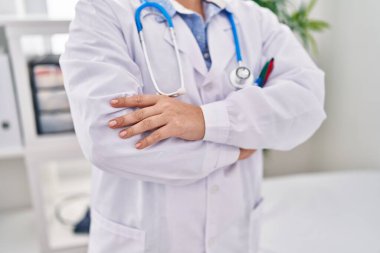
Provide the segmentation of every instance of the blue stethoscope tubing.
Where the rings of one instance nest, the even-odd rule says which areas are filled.
[[[231,12],[227,12],[227,16],[231,25],[232,32],[234,41],[236,54],[236,58],[237,62],[242,62],[242,57],[241,52],[240,43],[236,26],[236,23],[235,23],[233,14]]]
[[[136,25],[143,51],[145,59],[151,79],[156,90],[159,95],[165,95],[170,97],[174,97],[182,95],[186,93],[185,86],[183,70],[182,64],[180,59],[180,55],[177,42],[176,36],[172,19],[164,7],[157,3],[153,2],[148,2],[144,1],[137,9],[135,13],[135,19]],[[180,86],[175,92],[167,93],[161,90],[157,82],[151,65],[149,56],[144,38],[143,30],[143,26],[141,20],[141,13],[144,9],[149,7],[154,8],[160,12],[166,20],[169,28],[172,41],[175,49],[175,53],[177,61],[179,74],[180,78]]]
[[[180,56],[173,22],[171,17],[163,6],[155,2],[148,2],[145,0],[143,0],[141,5],[136,9],[135,14],[135,21],[141,45],[143,50],[144,56],[148,69],[151,78],[154,86],[158,94],[174,97],[182,95],[186,93],[184,82],[183,68],[181,63]],[[161,90],[158,85],[150,62],[150,58],[147,51],[147,47],[144,38],[143,29],[143,25],[141,21],[141,12],[146,8],[153,8],[160,12],[165,19],[167,23],[169,29],[177,60],[178,69],[180,77],[180,87],[175,91],[170,93],[166,93]],[[238,63],[238,67],[233,70],[230,75],[230,81],[232,85],[236,88],[241,89],[248,85],[253,83],[254,78],[251,72],[243,63],[239,39],[235,21],[232,13],[227,11],[227,16],[229,21],[231,25],[232,31],[236,54],[236,59]]]

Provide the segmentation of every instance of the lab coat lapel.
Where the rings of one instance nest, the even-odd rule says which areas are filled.
[[[174,26],[175,32],[176,30],[177,43],[180,51],[186,55],[190,61],[191,65],[203,76],[206,76],[207,72],[207,67],[205,63],[202,55],[198,45],[191,31],[185,22],[177,15],[173,17]],[[174,46],[173,42],[171,38],[170,31],[167,29],[164,36],[165,40],[172,46],[174,51]]]
[[[209,49],[212,61],[212,65],[210,71],[205,80],[202,84],[206,84],[216,77],[218,75],[223,74],[226,68],[233,58],[236,57],[235,44],[234,44],[231,26],[226,16],[222,15],[218,15],[209,25],[208,32],[208,41]],[[235,18],[235,23],[238,30],[239,30],[239,23]]]

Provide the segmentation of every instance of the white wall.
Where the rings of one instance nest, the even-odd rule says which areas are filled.
[[[15,2],[7,1],[0,1],[0,14],[9,14],[16,13],[16,7],[14,3]]]
[[[45,14],[47,11],[47,7],[46,0],[24,0],[24,4],[25,12],[29,14]]]
[[[47,7],[49,15],[50,15],[56,18],[70,18],[74,17],[75,13],[75,9],[74,7],[78,1],[79,0],[46,0],[47,2]]]
[[[380,168],[380,136],[379,132],[380,126],[380,71],[379,67],[380,51],[380,1],[372,0],[351,1],[343,0],[326,1],[330,4],[331,12],[332,30],[323,42],[322,47],[321,62],[328,71],[327,80],[327,109],[329,113],[329,119],[321,130],[316,141],[317,153],[321,155],[321,160],[316,159],[315,163],[322,169],[333,169]]]
[[[21,208],[26,207],[30,205],[30,197],[29,188],[28,184],[26,171],[24,167],[24,163],[22,159],[9,159],[0,161],[0,211],[5,209],[16,208]]]
[[[20,15],[24,15],[25,13],[30,14],[42,14],[46,13],[47,8],[46,4],[46,0],[16,0],[10,1],[4,0],[0,0],[0,15],[12,15],[16,14]]]
[[[11,1],[7,0],[0,0],[0,15],[25,14],[43,14],[48,13],[52,16],[56,18],[64,18],[73,17],[74,13],[74,6],[78,0],[15,0]]]
[[[380,51],[380,1],[372,0],[363,0],[359,1],[351,0],[321,0],[315,14],[331,23],[331,30],[319,37],[320,45],[320,53],[317,59],[318,63],[326,72],[326,107],[328,118],[316,135],[307,143],[291,152],[270,152],[267,158],[266,175],[276,175],[304,171],[327,170],[345,170],[375,168],[380,168],[380,71],[379,67]]]

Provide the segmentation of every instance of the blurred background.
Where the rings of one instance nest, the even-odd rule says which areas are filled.
[[[312,139],[290,152],[267,151],[266,155],[264,192],[267,202],[263,231],[263,252],[367,252],[379,253],[380,175],[380,116],[380,75],[378,60],[380,56],[380,0],[319,0],[311,14],[312,18],[326,21],[331,27],[315,36],[319,51],[313,57],[317,63],[326,73],[326,110],[328,118]],[[74,17],[75,0],[20,0],[10,1],[0,0],[0,198],[0,253],[35,252],[85,252],[87,240],[85,233],[73,233],[74,225],[84,217],[88,203],[90,166],[83,159],[72,132],[72,123],[62,84],[62,79],[57,59],[64,49],[69,21]],[[331,226],[348,210],[355,210],[337,224],[344,237],[340,237],[333,228],[330,233],[337,239],[328,238],[328,222]],[[294,226],[294,222],[301,225],[291,233],[293,240],[280,239],[288,226]],[[295,241],[296,236],[309,232],[312,225],[314,236]],[[310,221],[319,219],[321,227],[317,229]],[[312,208],[324,216],[314,217],[315,213],[306,208]],[[291,6],[299,6],[301,1],[291,1]],[[271,213],[276,208],[284,212]],[[328,206],[321,202],[330,199]],[[292,201],[298,205],[288,206]],[[52,101],[61,101],[58,106]],[[352,233],[347,232],[351,227]],[[59,122],[58,126],[52,122]]]

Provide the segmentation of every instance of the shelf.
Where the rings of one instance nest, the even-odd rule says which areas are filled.
[[[9,253],[26,253],[24,252],[33,253],[40,253],[39,249],[38,238],[36,231],[37,223],[36,224],[34,213],[32,209],[13,209],[9,210],[0,212],[0,252]]]
[[[90,183],[90,172],[89,165],[85,161],[79,145],[74,133],[41,136],[36,134],[34,111],[29,72],[27,65],[27,51],[23,44],[23,39],[36,36],[41,37],[43,52],[51,52],[50,37],[69,33],[69,20],[53,20],[43,17],[21,19],[8,17],[0,19],[0,25],[5,32],[6,42],[12,65],[12,69],[17,70],[17,74],[13,75],[18,98],[18,105],[23,126],[24,148],[22,152],[14,151],[0,152],[0,157],[12,157],[24,155],[29,178],[29,183],[34,206],[41,250],[45,253],[69,253],[86,252],[87,236],[72,234],[72,227],[60,224],[54,215],[54,207],[57,200],[69,194],[88,192]],[[84,162],[74,166],[64,164],[76,160],[80,160]],[[76,215],[71,216],[75,221],[80,219],[77,212],[72,212]],[[78,204],[78,208],[86,208],[86,205]]]
[[[79,250],[85,253],[88,242],[88,235],[73,234],[73,226],[61,224],[55,216],[55,209],[58,203],[67,198],[80,195],[80,198],[65,202],[62,212],[64,217],[74,222],[79,221],[85,213],[90,201],[90,166],[87,161],[83,160],[72,160],[58,163],[49,163],[41,170],[41,177],[45,183],[42,190],[42,194],[44,201],[44,210],[47,234],[49,247],[51,252],[72,252],[72,250]]]
[[[29,158],[48,161],[55,160],[57,161],[71,159],[69,160],[83,158],[83,154],[76,137],[73,132],[66,134],[58,134],[46,135],[38,136],[32,140],[30,140],[26,147],[25,151]]]
[[[53,19],[43,16],[38,17],[20,18],[14,17],[10,17],[0,18],[0,26],[7,27],[8,33],[7,31],[8,37],[19,37],[24,36],[28,34],[42,34],[63,33],[67,33],[69,28],[70,20],[60,19]]]
[[[9,159],[22,158],[24,155],[24,149],[20,147],[16,147],[12,148],[0,148],[0,160]]]
[[[24,209],[22,210],[13,210],[0,212],[0,236],[1,240],[0,247],[0,252],[25,253],[23,252],[34,253],[40,253],[38,241],[38,237],[35,231],[36,231],[38,225],[35,219],[34,213],[32,209]],[[54,246],[54,252],[65,253],[83,253],[87,252],[87,236],[74,236],[67,228],[57,228],[52,224],[50,227],[54,238],[62,236],[62,239],[57,238],[52,246]],[[61,244],[67,240],[69,239],[77,241],[75,248]]]
[[[50,247],[53,251],[59,251],[76,248],[81,248],[86,249],[88,244],[88,235],[77,235],[72,232],[72,228],[68,226],[64,226],[55,220],[48,224],[49,237],[49,241]]]

